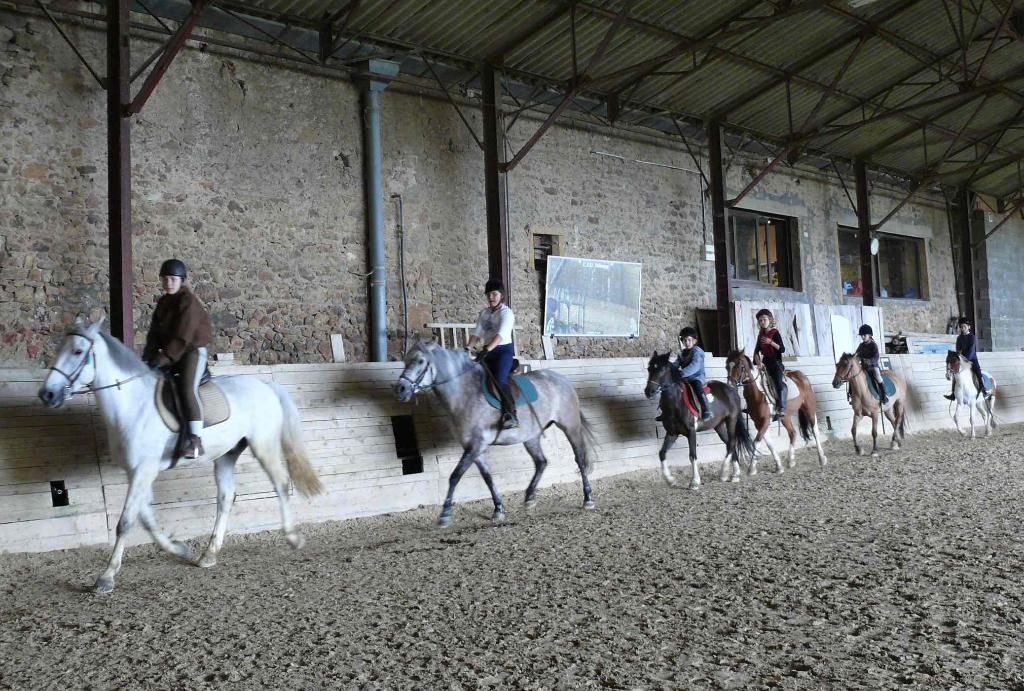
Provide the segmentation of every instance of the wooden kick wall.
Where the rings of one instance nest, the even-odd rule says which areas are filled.
[[[260,377],[282,384],[293,396],[304,420],[305,441],[327,491],[311,501],[295,495],[291,501],[300,522],[326,521],[441,504],[447,489],[447,476],[461,454],[432,395],[422,395],[417,403],[395,403],[389,390],[402,368],[397,362],[249,367],[217,366],[215,373]],[[46,372],[42,370],[0,369],[0,551],[44,551],[110,542],[126,493],[126,474],[110,462],[104,427],[90,396],[77,397],[58,411],[46,410],[34,396]],[[596,478],[657,466],[662,429],[654,420],[656,405],[643,398],[646,361],[638,358],[532,361],[531,367],[553,369],[574,381],[598,440]],[[166,531],[178,537],[201,535],[212,530],[216,491],[211,464],[183,465],[162,474],[154,487],[157,516]],[[944,378],[944,356],[935,355],[890,355],[893,368],[910,379],[911,432],[952,426],[948,402],[940,397],[950,386]],[[238,495],[228,531],[234,533],[276,529],[280,526],[277,500],[256,461],[247,452],[237,465]],[[831,388],[834,365],[828,358],[803,358],[786,364],[809,375],[819,400],[819,426],[832,438],[849,438],[852,415],[843,391]],[[982,363],[1000,382],[996,409],[1002,422],[1024,420],[1024,353],[981,353]],[[522,447],[492,448],[487,456],[498,487],[506,494],[524,490],[532,473],[532,462]],[[554,427],[545,434],[544,447],[550,461],[543,484],[578,483],[578,473],[565,437]],[[392,416],[412,415],[424,466],[422,472],[403,475],[403,465],[396,452]],[[488,496],[476,470],[469,470],[455,495],[459,501]],[[719,462],[725,449],[714,434],[700,434],[700,460]],[[669,455],[679,477],[689,477],[685,439]],[[50,481],[64,481],[71,505],[53,507]],[[724,360],[710,359],[708,378],[724,378]],[[763,472],[772,469],[771,459],[764,455],[758,459]],[[799,457],[801,463],[817,463],[813,451]],[[146,533],[138,527],[134,540],[146,541]],[[651,471],[650,482],[661,483],[658,473]],[[870,422],[863,421],[860,432],[867,435]]]

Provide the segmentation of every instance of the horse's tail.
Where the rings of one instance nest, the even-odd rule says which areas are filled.
[[[735,445],[737,460],[744,463],[752,462],[756,455],[756,447],[753,441],[748,428],[747,422],[742,413],[742,401],[735,390],[730,390],[731,395],[735,397],[734,401],[737,418],[735,429],[736,443]]]
[[[798,410],[798,418],[800,433],[804,441],[811,442],[814,425],[814,420],[805,409],[802,405]]]
[[[580,414],[580,420],[582,447],[586,462],[585,468],[588,475],[593,471],[596,458],[597,439],[592,424],[581,411]]]
[[[285,457],[289,476],[296,490],[305,496],[313,496],[323,492],[323,486],[309,459],[301,437],[301,419],[298,411],[290,396],[284,388],[274,383],[269,383],[280,403],[283,414],[281,437],[282,450]]]

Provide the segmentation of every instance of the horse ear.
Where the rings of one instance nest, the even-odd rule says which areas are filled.
[[[88,327],[91,334],[94,335],[98,334],[100,329],[103,324],[105,320],[105,316],[101,316]]]
[[[658,355],[658,353],[656,349],[653,351],[652,358],[659,356]]]

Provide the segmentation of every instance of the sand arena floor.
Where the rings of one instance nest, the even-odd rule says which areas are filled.
[[[988,439],[962,443],[952,432],[911,436],[904,450],[873,459],[853,456],[850,441],[829,443],[830,465],[822,472],[811,449],[798,453],[798,468],[776,477],[762,456],[761,474],[736,485],[717,482],[717,467],[698,492],[665,487],[656,469],[599,481],[594,485],[598,511],[583,513],[579,485],[542,489],[537,514],[527,517],[511,487],[505,487],[509,520],[492,526],[490,501],[457,505],[453,529],[435,529],[436,508],[304,528],[308,547],[293,553],[280,533],[229,537],[217,568],[205,570],[185,565],[147,546],[130,549],[113,595],[87,593],[106,560],[107,548],[0,557],[0,687],[23,688],[622,688],[1024,688],[1024,578],[1021,519],[1024,478],[1021,426],[1007,426]],[[677,466],[677,478],[688,479],[688,466]]]

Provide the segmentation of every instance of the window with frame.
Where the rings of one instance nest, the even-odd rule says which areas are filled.
[[[871,260],[876,280],[876,296],[891,299],[925,299],[929,297],[927,288],[926,247],[925,239],[920,238],[876,233],[875,237],[879,240],[878,254]],[[863,296],[863,285],[861,278],[860,255],[858,229],[850,227],[840,226],[838,236],[842,288],[844,296]]]
[[[793,246],[796,236],[796,219],[734,210],[729,211],[729,240],[732,257],[730,264],[731,278],[741,281],[757,282],[774,287],[797,288],[797,284],[794,258],[796,254]]]

